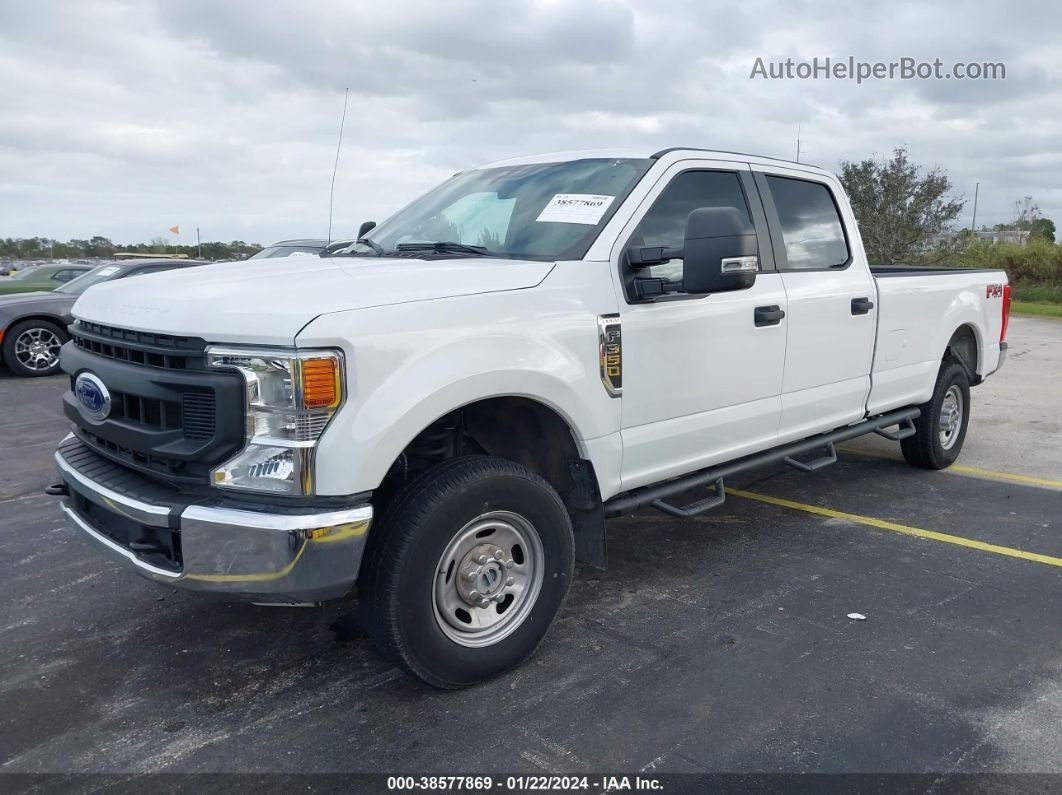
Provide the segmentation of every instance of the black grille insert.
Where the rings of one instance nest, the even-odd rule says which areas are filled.
[[[111,416],[117,419],[122,419],[154,429],[172,430],[181,428],[181,403],[143,397],[130,394],[116,392],[111,394],[115,401]]]
[[[83,427],[77,427],[74,433],[91,448],[115,460],[132,466],[139,469],[180,479],[205,476],[208,467],[149,452],[143,452],[117,442],[106,439]]]
[[[168,369],[184,370],[204,368],[203,354],[206,344],[203,339],[128,330],[85,321],[78,321],[69,328],[75,346],[87,352],[108,358],[139,365]]]
[[[191,439],[209,439],[213,437],[216,429],[216,406],[214,394],[187,393],[183,396],[181,407],[185,437]]]

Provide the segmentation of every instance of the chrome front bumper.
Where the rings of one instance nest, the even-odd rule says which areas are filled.
[[[185,503],[159,500],[157,488],[148,482],[142,495],[128,485],[137,476],[120,478],[121,488],[112,488],[85,474],[86,448],[68,437],[54,455],[58,471],[69,492],[61,507],[68,520],[113,560],[151,580],[171,586],[262,603],[288,604],[324,601],[346,595],[356,580],[373,514],[369,503],[319,512],[268,512],[228,506],[220,500]],[[170,538],[178,560],[163,560],[139,550],[151,545],[131,542],[135,539],[164,537]],[[97,456],[94,465],[117,468]]]

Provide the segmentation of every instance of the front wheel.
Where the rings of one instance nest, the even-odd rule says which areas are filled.
[[[565,506],[553,488],[535,473],[511,461],[485,456],[469,456],[445,462],[420,476],[396,495],[379,528],[374,528],[358,590],[368,632],[382,652],[428,683],[441,688],[459,688],[478,682],[518,665],[536,650],[566,599],[574,564],[572,527]]]
[[[922,413],[915,422],[916,434],[901,441],[901,449],[905,459],[913,466],[926,469],[942,469],[951,465],[958,457],[964,442],[969,422],[970,391],[967,373],[962,365],[953,361],[945,361],[939,371],[932,398],[920,407]]]

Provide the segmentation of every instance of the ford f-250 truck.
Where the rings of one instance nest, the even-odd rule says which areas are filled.
[[[158,583],[266,603],[311,603],[345,596],[356,584],[366,628],[382,652],[434,686],[460,688],[518,664],[537,648],[565,600],[575,559],[604,566],[606,519],[647,505],[677,516],[695,515],[724,501],[726,477],[753,467],[782,462],[808,472],[835,461],[834,443],[872,432],[897,440],[911,465],[937,470],[956,460],[968,428],[971,390],[1005,361],[1009,288],[1003,271],[869,269],[853,212],[836,177],[808,165],[724,152],[672,148],[655,154],[607,150],[518,158],[459,173],[370,231],[346,251],[317,263],[265,260],[252,273],[239,263],[102,285],[82,296],[60,361],[71,382],[63,407],[74,428],[55,453],[65,514],[102,552]]]

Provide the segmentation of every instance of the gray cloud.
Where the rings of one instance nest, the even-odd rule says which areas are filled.
[[[205,238],[266,240],[325,233],[330,180],[343,88],[351,87],[350,106],[337,186],[336,226],[349,232],[362,218],[381,218],[456,170],[513,154],[606,146],[654,148],[685,144],[793,157],[797,124],[801,125],[805,159],[829,167],[907,144],[915,161],[945,167],[959,192],[972,199],[974,182],[982,182],[978,222],[1006,221],[1016,198],[1032,194],[1047,214],[1062,219],[1062,91],[1057,80],[1062,58],[1052,38],[1062,22],[1062,8],[1048,4],[1023,12],[986,0],[964,6],[908,0],[879,5],[761,0],[715,9],[687,0],[636,3],[632,0],[403,1],[374,5],[328,0],[293,3],[102,0],[39,3],[15,0],[0,7],[0,236],[42,234],[63,238],[101,233],[119,240],[149,239],[175,223],[202,227]],[[852,56],[864,60],[1006,61],[1006,81],[750,81],[753,61]]]

